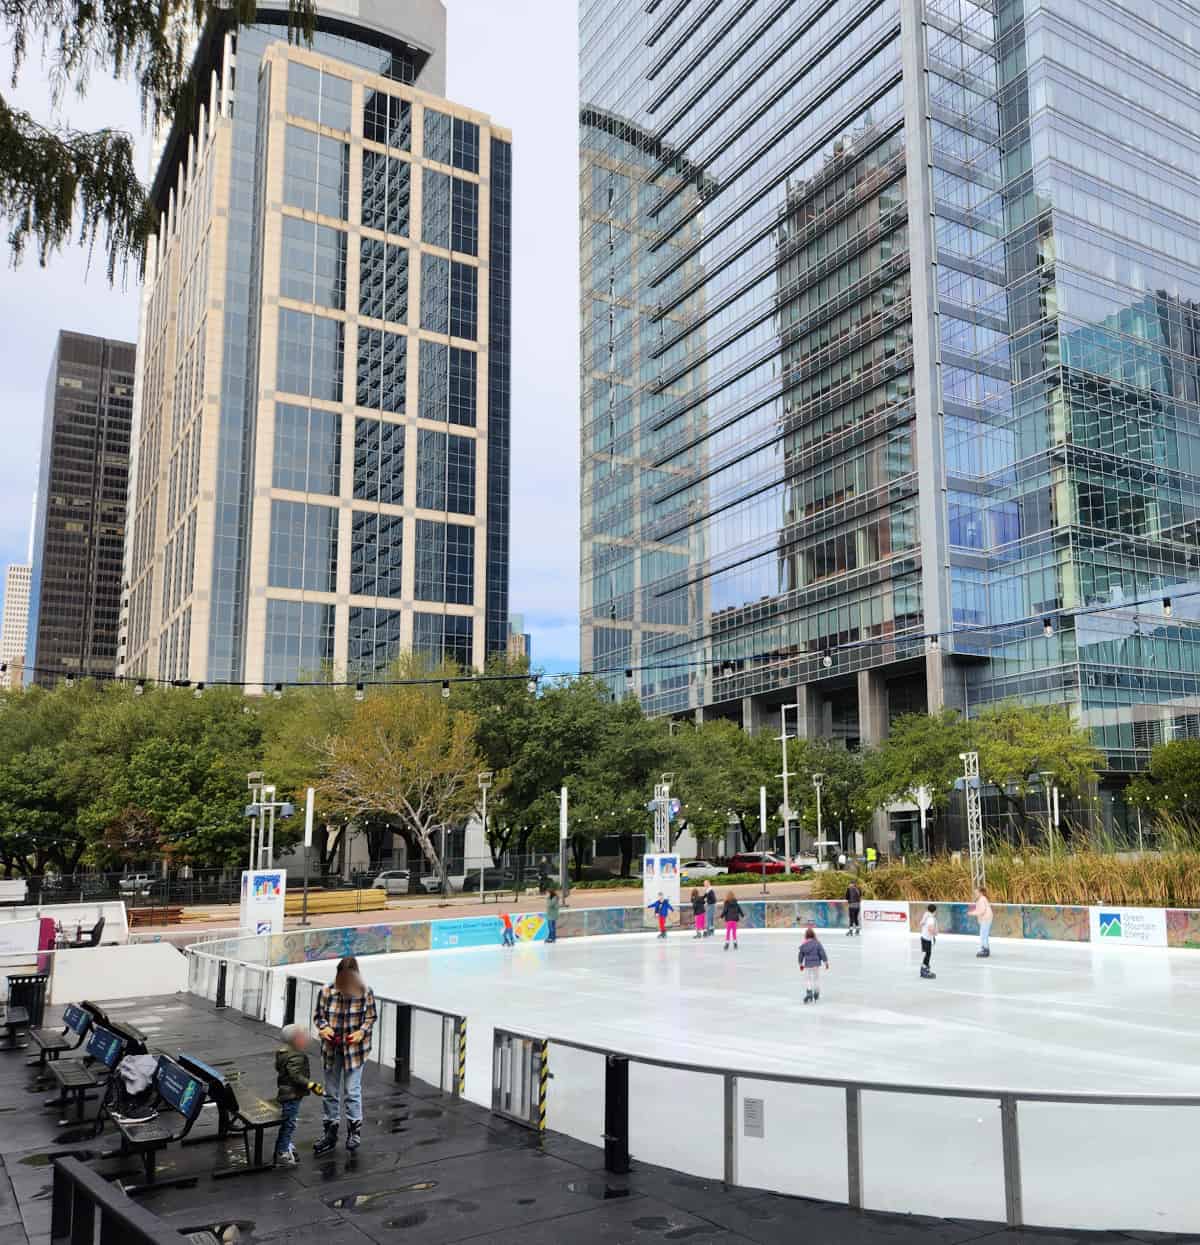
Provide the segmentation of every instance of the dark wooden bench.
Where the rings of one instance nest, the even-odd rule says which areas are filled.
[[[128,909],[128,918],[130,929],[149,925],[162,925],[181,924],[183,920],[183,906],[149,906]]]
[[[82,1059],[57,1060],[47,1066],[51,1076],[59,1087],[59,1095],[48,1100],[46,1105],[55,1106],[65,1113],[74,1100],[77,1121],[82,1122],[84,1115],[84,1105],[90,1091],[107,1085],[112,1073],[127,1052],[129,1044],[127,1039],[112,1029],[93,1020]]]
[[[144,1183],[135,1185],[121,1183],[125,1193],[132,1195],[157,1187],[182,1186],[197,1183],[197,1176],[185,1176],[163,1181],[157,1180],[157,1154],[171,1144],[183,1141],[199,1117],[206,1100],[206,1086],[203,1080],[193,1075],[167,1056],[159,1056],[153,1082],[156,1098],[156,1118],[143,1121],[114,1120],[121,1136],[121,1155],[137,1155],[143,1161]]]
[[[227,1076],[200,1060],[182,1053],[177,1058],[178,1064],[192,1075],[205,1082],[208,1103],[217,1106],[218,1127],[216,1135],[189,1138],[184,1144],[192,1145],[240,1136],[244,1144],[246,1164],[213,1171],[214,1179],[267,1170],[273,1166],[273,1159],[265,1157],[265,1133],[282,1125],[282,1114],[278,1101],[256,1097],[244,1107]]]
[[[75,1050],[83,1043],[93,1023],[93,1014],[85,1001],[82,1005],[69,1004],[63,1012],[63,1029],[37,1028],[30,1030],[30,1038],[39,1051],[38,1058],[29,1061],[29,1066],[38,1068],[40,1077],[48,1076],[47,1065],[59,1059],[61,1053]]]

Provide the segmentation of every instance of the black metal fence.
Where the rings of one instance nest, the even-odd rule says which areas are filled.
[[[74,1157],[55,1158],[52,1191],[51,1245],[91,1245],[97,1241],[104,1245],[178,1245],[182,1238],[179,1232],[125,1194],[120,1187],[109,1182]]]

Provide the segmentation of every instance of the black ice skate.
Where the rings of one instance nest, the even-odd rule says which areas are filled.
[[[336,1148],[339,1129],[338,1124],[325,1123],[323,1136],[313,1144],[313,1152],[318,1156],[328,1153]]]
[[[807,1004],[811,1002],[813,997],[813,992],[810,990],[806,992],[803,1001],[804,1004]]]
[[[928,966],[922,965],[920,973],[920,977],[923,979],[936,979],[936,976]]]

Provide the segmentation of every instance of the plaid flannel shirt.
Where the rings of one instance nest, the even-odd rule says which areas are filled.
[[[341,1051],[344,1068],[353,1069],[363,1066],[371,1049],[372,1033],[377,1017],[376,1000],[369,987],[363,996],[344,995],[329,985],[320,991],[313,1021],[317,1029],[331,1028],[335,1035],[335,1042],[321,1041],[323,1066],[328,1070],[334,1066],[336,1055]],[[360,1029],[365,1033],[362,1041],[352,1045],[345,1042],[349,1035]]]

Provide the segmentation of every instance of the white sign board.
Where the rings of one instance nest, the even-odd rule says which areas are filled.
[[[861,909],[860,919],[863,926],[871,931],[901,934],[909,934],[909,907],[907,902],[901,901],[864,900]]]
[[[38,919],[0,923],[0,956],[21,956],[35,954],[38,950],[41,921]]]
[[[1090,907],[1091,942],[1101,946],[1122,946],[1167,947],[1166,909],[1157,908],[1125,908],[1113,906]]]
[[[2,879],[0,883],[0,903],[9,904],[24,904],[27,897],[27,882],[23,879]]]
[[[680,856],[676,853],[648,854],[643,857],[643,905],[649,905],[655,902],[660,892],[668,899],[674,910],[678,911],[680,903]]]
[[[286,871],[281,869],[243,870],[242,879],[239,926],[243,934],[260,935],[284,932],[284,923],[286,884]]]

